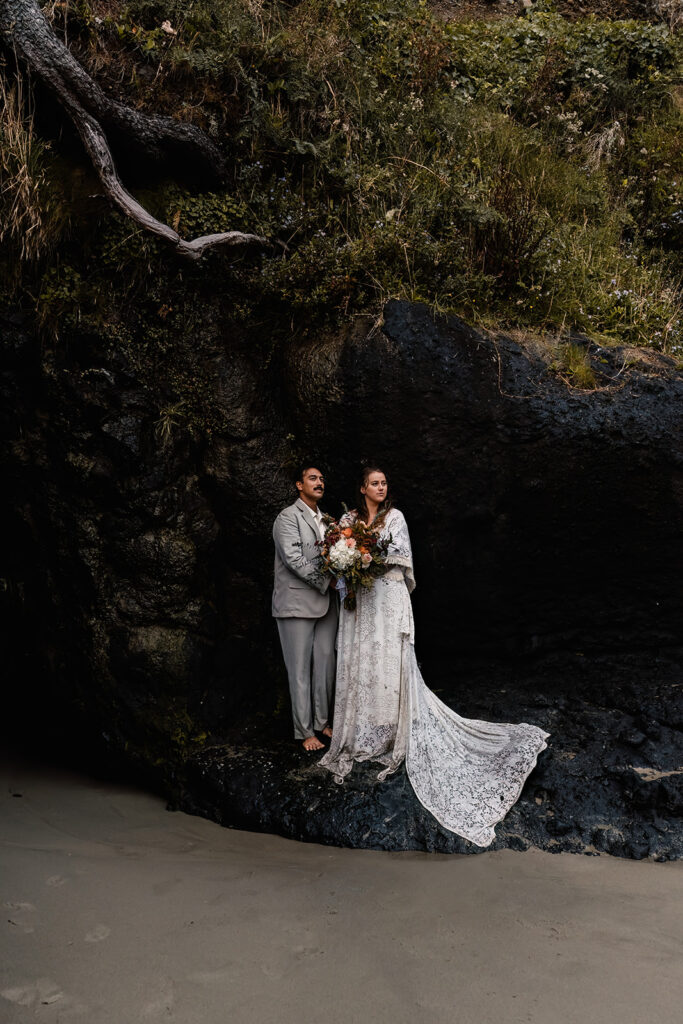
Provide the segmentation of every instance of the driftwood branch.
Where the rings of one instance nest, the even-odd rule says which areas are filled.
[[[190,259],[198,259],[210,248],[218,246],[270,245],[262,236],[234,231],[206,235],[190,241],[182,239],[174,229],[152,216],[125,188],[118,174],[107,136],[107,129],[118,133],[132,146],[149,158],[158,159],[187,154],[215,177],[223,173],[223,160],[217,148],[198,127],[164,117],[145,114],[109,98],[80,65],[67,48],[57,37],[41,11],[37,0],[0,0],[0,32],[7,46],[12,48],[24,65],[54,93],[71,118],[97,173],[108,198],[141,227],[173,245],[178,253]]]

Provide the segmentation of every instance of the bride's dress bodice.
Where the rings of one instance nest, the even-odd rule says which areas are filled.
[[[428,689],[421,676],[414,651],[414,625],[410,595],[415,586],[410,538],[405,518],[398,509],[390,509],[381,528],[382,535],[390,538],[386,559],[387,571],[369,590],[358,587],[356,609],[340,611],[337,653],[337,672],[333,735],[330,747],[320,762],[341,783],[356,761],[373,760],[384,766],[379,779],[396,770],[405,759],[407,774],[419,800],[447,828],[477,844],[486,846],[494,839],[494,825],[501,820],[518,797],[548,735],[536,726],[489,723],[461,718]]]

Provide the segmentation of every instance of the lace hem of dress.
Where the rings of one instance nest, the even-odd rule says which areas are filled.
[[[405,761],[404,756],[397,760],[390,755],[367,754],[369,755],[357,755],[350,759],[340,758],[335,762],[322,765],[333,773],[333,781],[339,785],[343,785],[351,771],[354,763],[368,761],[386,766],[377,774],[377,781],[384,782],[388,776],[395,773]]]
[[[398,769],[405,759],[405,754],[396,752],[397,729],[395,725],[367,725],[357,732],[350,743],[351,752],[347,749],[333,754],[331,749],[317,763],[332,772],[335,782],[342,785],[352,769],[354,762],[374,762],[384,766],[377,779],[381,781]],[[403,746],[399,744],[401,751]]]
[[[473,830],[467,833],[456,828],[452,824],[445,821],[434,806],[429,806],[421,797],[414,785],[412,786],[414,794],[419,802],[439,823],[442,827],[481,848],[487,848],[495,839],[495,827],[508,815],[510,808],[516,804],[528,778],[537,765],[538,757],[547,747],[546,740],[552,735],[537,727],[522,723],[521,725],[538,731],[540,741],[535,754],[528,762],[528,767],[525,773],[519,779],[516,788],[506,794],[507,798],[499,817],[489,822],[475,834]],[[410,772],[407,761],[406,766],[407,773],[410,780]]]

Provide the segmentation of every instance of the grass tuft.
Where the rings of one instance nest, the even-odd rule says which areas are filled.
[[[581,390],[592,390],[596,388],[597,382],[595,374],[591,366],[588,350],[577,343],[567,342],[559,345],[558,355],[549,367],[571,386]]]

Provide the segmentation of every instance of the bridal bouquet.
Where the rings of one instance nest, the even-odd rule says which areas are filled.
[[[359,519],[346,523],[343,518],[341,523],[332,522],[327,528],[321,551],[321,573],[337,578],[341,585],[337,588],[346,609],[353,610],[356,606],[356,594],[358,587],[371,588],[375,580],[384,574],[386,570],[385,559],[391,536],[381,537],[378,529],[369,527]]]

